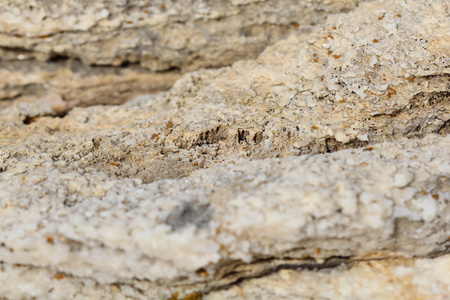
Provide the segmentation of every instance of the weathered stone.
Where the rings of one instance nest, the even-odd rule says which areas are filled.
[[[331,297],[345,299],[384,298],[378,289],[391,288],[397,298],[409,298],[410,292],[404,290],[406,282],[419,281],[418,295],[428,297],[433,282],[437,297],[448,295],[448,282],[438,275],[425,278],[433,267],[446,275],[450,230],[450,120],[449,94],[450,71],[450,22],[448,6],[442,1],[389,1],[369,1],[348,14],[330,16],[325,24],[312,28],[301,28],[296,34],[270,47],[256,60],[241,61],[227,68],[194,72],[183,76],[169,92],[137,98],[120,106],[75,107],[64,115],[68,109],[59,93],[29,101],[23,99],[0,109],[0,279],[9,284],[0,287],[0,295],[8,298],[106,298],[123,297],[173,299],[178,297],[233,298],[240,299],[265,298]],[[350,289],[354,281],[366,285],[371,275],[382,288]],[[10,289],[24,282],[28,284],[22,289]]]
[[[336,13],[353,9],[363,0],[303,1],[285,0],[279,1],[237,0],[219,1],[211,0],[169,1],[165,0],[151,1],[134,0],[126,1],[109,1],[105,0],[93,1],[56,1],[52,0],[38,1],[34,0],[25,2],[8,0],[0,3],[0,55],[3,59],[20,60],[34,59],[45,60],[54,57],[65,57],[78,58],[88,65],[113,65],[118,66],[124,63],[137,63],[154,71],[166,70],[176,68],[193,70],[202,67],[215,67],[228,65],[239,59],[254,57],[268,45],[293,32],[300,26],[312,25],[323,22],[329,13]]]
[[[15,156],[26,146],[24,155],[53,152],[55,161],[62,160],[74,169],[87,170],[96,169],[123,177],[137,177],[145,182],[185,176],[198,167],[208,167],[241,157],[255,159],[305,154],[324,153],[407,137],[421,137],[429,133],[447,134],[450,127],[450,104],[448,92],[450,81],[449,34],[450,22],[445,14],[434,13],[438,8],[445,11],[445,7],[437,2],[436,7],[417,2],[398,16],[403,6],[394,3],[387,9],[383,3],[374,2],[362,6],[357,10],[347,15],[329,18],[327,24],[310,33],[297,34],[268,48],[257,60],[237,62],[233,67],[195,72],[187,75],[177,83],[170,92],[147,101],[122,107],[75,109],[63,119],[35,118],[41,116],[52,115],[44,105],[18,104],[0,112],[3,121],[0,130],[4,138],[0,145],[10,145]],[[47,139],[46,145],[34,144],[33,138]],[[74,151],[81,160],[67,155],[66,151]],[[416,24],[409,31],[402,30],[410,24]],[[375,35],[383,36],[378,42],[374,42]],[[391,35],[387,29],[398,28]],[[422,34],[422,41],[412,38]],[[84,151],[80,149],[79,144],[85,145]],[[376,59],[379,63],[369,64]]]
[[[16,263],[36,270],[47,269],[71,278],[90,278],[106,286],[113,284],[135,285],[133,278],[139,279],[143,289],[156,289],[152,282],[156,281],[167,286],[157,291],[168,297],[175,285],[181,287],[180,292],[185,293],[191,289],[204,293],[232,284],[241,278],[257,277],[285,265],[319,267],[329,265],[328,259],[334,257],[361,259],[379,250],[422,256],[446,250],[449,245],[450,153],[450,138],[430,135],[421,140],[404,140],[330,154],[238,163],[232,166],[202,170],[183,179],[160,181],[145,185],[134,179],[115,179],[98,172],[63,171],[53,162],[51,153],[28,157],[28,162],[2,152],[3,160],[0,187],[2,225],[0,255],[8,271]],[[44,285],[59,285],[49,279]]]
[[[121,104],[132,99],[137,95],[150,93],[169,89],[176,80],[180,78],[179,72],[152,73],[136,66],[128,67],[88,67],[76,60],[66,60],[68,61],[42,63],[38,62],[17,61],[11,62],[0,62],[0,109],[18,105],[31,105],[38,106],[42,98],[55,97],[60,97],[63,108],[56,109],[56,113],[51,115],[63,115],[76,106],[84,106],[104,104]]]
[[[236,299],[334,299],[338,300],[353,299],[375,299],[384,300],[407,299],[415,300],[424,299],[446,299],[450,288],[450,282],[447,271],[450,267],[450,255],[434,259],[413,259],[401,257],[379,256],[372,259],[368,258],[348,265],[344,264],[335,269],[309,270],[293,270],[288,268],[261,278],[255,278],[222,291],[215,291],[205,296],[203,300]]]
[[[212,300],[221,299],[359,299],[378,299],[382,300],[407,299],[445,299],[450,289],[448,270],[450,266],[450,256],[448,255],[432,259],[397,257],[387,254],[362,260],[344,263],[338,267],[315,270],[304,266],[296,270],[293,265],[288,265],[259,278],[248,278],[223,290],[213,290],[203,295],[187,287],[185,293],[181,293],[175,289],[167,289],[160,285],[139,281],[106,285],[100,285],[92,278],[73,278],[61,273],[44,269],[35,269],[20,265],[14,266],[6,265],[0,266],[0,279],[2,283],[0,290],[1,295],[9,295],[11,299],[29,299],[32,294],[38,299],[125,299],[129,298],[138,299],[195,299],[194,295],[198,295],[197,299]],[[26,288],[18,288],[17,282],[27,282]]]
[[[254,58],[268,45],[303,27],[324,22],[327,15],[352,9],[364,0],[302,1],[285,0],[281,1],[209,1],[204,0],[180,1],[46,1],[3,1],[0,6],[0,100],[16,99],[22,101],[21,97],[31,94],[35,97],[50,97],[54,94],[60,95],[67,110],[75,105],[122,104],[138,94],[167,90],[177,77],[174,70],[193,70],[202,67],[214,67],[228,65],[242,58]],[[12,101],[0,101],[0,108],[11,105]],[[26,97],[25,102],[30,102],[30,97]]]

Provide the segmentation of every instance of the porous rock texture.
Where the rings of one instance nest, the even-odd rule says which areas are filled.
[[[322,23],[328,14],[350,10],[363,0],[321,0],[317,1],[273,0],[194,0],[182,1],[160,0],[153,1],[133,0],[115,0],[81,1],[64,0],[22,1],[4,0],[0,5],[0,47],[2,56],[14,60],[36,59],[45,60],[57,56],[77,58],[90,65],[120,65],[125,62],[137,63],[154,71],[166,70],[170,68],[194,69],[227,65],[239,59],[251,57],[261,52],[269,44],[295,31],[300,26]]]
[[[144,185],[140,180],[111,178],[103,173],[56,168],[50,153],[28,158],[31,162],[15,163],[13,167],[6,161],[1,184],[2,213],[1,254],[6,277],[14,265],[25,266],[35,272],[41,270],[46,277],[42,282],[38,276],[34,289],[10,293],[11,297],[40,290],[43,298],[57,297],[66,292],[61,286],[55,291],[59,279],[69,276],[77,283],[86,277],[100,285],[123,285],[132,290],[142,290],[142,297],[170,297],[172,291],[204,293],[221,289],[247,277],[257,277],[283,268],[322,267],[337,266],[354,258],[379,257],[376,252],[381,250],[408,255],[424,256],[438,252],[445,252],[449,244],[450,150],[450,138],[430,135],[423,139],[374,145],[370,151],[365,148],[345,150],[330,154],[248,162],[238,162],[234,165],[202,170],[182,179],[159,181]],[[4,285],[2,293],[12,290]],[[333,257],[342,258],[333,263]]]
[[[146,1],[138,0],[99,0],[93,1],[51,0],[27,1],[5,0],[0,3],[0,100],[16,100],[30,102],[36,95],[52,97],[56,93],[63,100],[65,108],[63,114],[76,105],[119,104],[127,101],[139,94],[167,90],[178,77],[176,73],[197,69],[224,66],[244,58],[255,58],[268,45],[304,27],[324,22],[329,14],[347,11],[357,6],[363,0],[303,1],[285,0],[281,1],[235,0]],[[0,107],[11,105],[12,101],[1,101]]]
[[[64,107],[64,102],[56,95],[12,103],[0,110],[0,280],[0,295],[7,299],[37,298],[44,299],[124,299],[133,297],[140,299],[290,299],[294,298],[331,299],[410,299],[428,297],[443,299],[449,294],[448,267],[450,238],[450,54],[450,16],[448,3],[441,1],[386,0],[364,3],[349,13],[329,16],[325,24],[299,29],[296,33],[266,49],[257,59],[237,62],[233,66],[214,70],[200,70],[184,75],[169,92],[136,97],[133,101],[118,106]]]

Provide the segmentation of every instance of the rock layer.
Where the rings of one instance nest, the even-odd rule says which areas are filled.
[[[255,279],[227,290],[214,292],[202,298],[206,300],[233,299],[308,299],[376,299],[383,300],[406,299],[416,300],[423,299],[446,299],[450,288],[450,283],[448,277],[448,271],[450,258],[449,255],[435,259],[412,259],[385,257],[381,259],[368,259],[356,262],[350,266],[344,265],[337,269],[316,271],[283,270],[269,276]]]
[[[52,152],[55,160],[76,169],[87,170],[97,169],[121,177],[137,177],[147,183],[160,179],[184,177],[199,167],[208,167],[238,158],[257,159],[306,154],[324,153],[407,137],[422,137],[429,133],[447,134],[450,127],[450,105],[448,93],[450,81],[449,34],[450,22],[445,13],[434,13],[447,10],[443,2],[430,7],[425,2],[416,2],[408,7],[395,3],[388,8],[382,3],[374,2],[362,6],[354,12],[342,16],[330,17],[326,24],[309,33],[302,32],[270,47],[256,60],[238,62],[233,67],[190,73],[183,77],[170,92],[122,107],[75,109],[63,119],[44,117],[55,114],[61,104],[44,99],[42,104],[16,104],[1,112],[3,124],[0,130],[4,138],[0,145],[9,145],[16,156]],[[32,140],[47,138],[45,146]],[[68,151],[76,155],[77,159],[67,155]],[[422,40],[413,38],[422,34]]]
[[[258,276],[277,266],[290,265],[319,265],[331,257],[348,257],[363,258],[381,250],[413,255],[428,255],[448,249],[450,182],[450,138],[431,135],[423,139],[381,144],[368,148],[341,151],[331,154],[239,163],[232,166],[202,170],[182,179],[161,181],[146,185],[135,179],[113,179],[101,173],[83,173],[55,168],[51,154],[28,157],[29,162],[16,162],[5,153],[0,153],[4,161],[0,187],[2,226],[0,254],[4,265],[9,267],[18,264],[37,269],[44,269],[76,278],[91,278],[102,284],[132,284],[133,278],[145,281],[139,284],[150,289],[154,280],[168,287],[159,291],[167,296],[171,285],[188,286],[202,293],[231,284],[243,277]]]
[[[60,116],[65,114],[74,107],[106,104],[111,105],[121,104],[130,100],[140,94],[147,94],[169,89],[180,76],[179,72],[174,71],[161,73],[152,73],[137,66],[119,67],[115,68],[107,67],[97,67],[93,68],[87,67],[77,60],[65,60],[58,62],[27,62],[23,61],[7,62],[0,62],[0,109],[12,106],[25,106],[30,105],[39,106],[43,99],[54,97],[60,98],[60,107],[56,108],[53,116]]]
[[[75,105],[118,104],[124,103],[138,94],[167,90],[177,77],[174,73],[204,67],[208,68],[229,65],[242,58],[254,58],[268,45],[304,27],[324,22],[327,15],[352,9],[363,0],[307,1],[215,1],[196,0],[188,1],[46,1],[3,1],[0,6],[0,99],[0,108],[8,106],[16,99],[30,103],[30,93],[35,97],[54,97],[54,93],[61,97],[67,110]]]
[[[178,288],[167,288],[161,285],[140,281],[107,285],[99,285],[93,278],[77,278],[69,277],[65,274],[47,270],[18,265],[12,266],[3,264],[0,268],[0,278],[3,283],[0,287],[0,293],[8,299],[30,299],[32,295],[38,299],[143,299],[203,299],[207,300],[224,299],[290,299],[294,298],[331,299],[414,299],[446,299],[450,286],[448,274],[450,256],[448,255],[432,259],[422,258],[413,259],[401,256],[381,255],[376,258],[357,261],[348,261],[337,266],[313,270],[307,268],[313,265],[296,266],[291,264],[258,278],[250,277],[225,289],[212,290],[207,293],[203,294],[192,287]],[[22,282],[27,282],[26,288],[16,284]]]
[[[5,59],[20,60],[33,59],[46,60],[52,57],[62,56],[81,59],[87,65],[111,65],[118,66],[124,63],[137,63],[153,71],[167,70],[171,68],[190,69],[228,65],[239,59],[254,57],[269,44],[293,32],[300,26],[322,23],[329,13],[336,13],[354,8],[362,0],[306,1],[283,0],[279,1],[238,0],[218,1],[193,0],[187,1],[169,1],[165,0],[151,1],[132,0],[128,1],[58,1],[47,0],[43,1],[4,1],[0,6],[0,55]]]

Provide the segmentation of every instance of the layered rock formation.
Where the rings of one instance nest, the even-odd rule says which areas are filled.
[[[238,0],[217,1],[201,0],[179,1],[158,0],[154,1],[126,0],[108,1],[55,1],[51,0],[22,2],[9,0],[0,4],[0,55],[8,60],[26,60],[30,59],[47,60],[53,57],[65,57],[78,58],[90,65],[111,65],[118,66],[124,63],[137,63],[154,71],[158,71],[176,68],[193,70],[202,67],[215,67],[227,65],[239,59],[255,56],[269,44],[295,31],[298,27],[322,23],[328,14],[346,11],[354,8],[363,0],[302,1],[284,0],[280,1]]]
[[[66,60],[68,61],[50,62],[45,63],[33,61],[0,62],[0,108],[5,108],[16,105],[32,105],[40,102],[44,99],[58,98],[60,103],[53,113],[47,113],[52,116],[63,116],[74,107],[106,104],[110,105],[121,104],[141,94],[156,92],[169,89],[176,80],[180,78],[180,72],[174,71],[159,73],[152,73],[147,70],[134,66],[116,68],[106,67],[87,67],[77,60]]]
[[[51,152],[29,157],[29,163],[14,162],[17,158],[6,158],[0,191],[3,213],[0,255],[6,266],[21,265],[36,270],[53,270],[51,277],[68,276],[80,284],[82,278],[90,278],[103,285],[117,284],[145,290],[144,297],[156,297],[154,293],[169,298],[172,289],[182,294],[192,289],[200,293],[212,292],[234,284],[243,278],[256,277],[285,268],[328,268],[362,259],[381,259],[385,250],[387,256],[411,255],[423,256],[446,251],[449,242],[450,152],[450,139],[432,135],[424,139],[381,144],[368,148],[341,151],[331,154],[249,162],[239,162],[235,165],[199,171],[185,178],[144,184],[139,180],[111,178],[103,173],[77,170],[53,161]],[[56,283],[45,280],[37,286],[49,291]],[[43,294],[47,298],[53,295],[49,292]]]
[[[50,96],[58,93],[69,109],[78,105],[119,104],[127,101],[139,94],[167,90],[178,77],[174,74],[191,70],[229,65],[239,59],[254,58],[268,45],[304,27],[324,22],[327,15],[353,9],[363,0],[315,1],[295,1],[291,0],[275,1],[209,1],[203,0],[181,1],[2,1],[0,7],[0,100],[9,100],[24,97],[29,101],[29,95]],[[0,106],[8,105],[10,101],[4,101]]]
[[[417,282],[417,297],[443,298],[449,292],[449,281],[438,279],[447,272],[450,229],[450,139],[448,135],[450,128],[450,22],[448,5],[441,1],[392,1],[365,2],[349,13],[329,16],[325,24],[297,29],[290,37],[267,48],[257,59],[237,62],[233,66],[212,70],[200,70],[184,75],[169,92],[136,97],[133,101],[117,106],[74,107],[87,104],[74,93],[71,107],[58,93],[13,102],[0,109],[0,261],[1,295],[8,299],[37,297],[43,299],[90,298],[187,299],[271,299],[308,297],[340,299],[409,299],[411,282]],[[103,77],[107,85],[116,85],[121,76]],[[151,76],[140,70],[125,70],[129,76]],[[235,3],[243,11],[259,3]],[[63,61],[59,67],[77,79]],[[70,90],[61,78],[60,88]],[[370,287],[371,278],[380,286]],[[356,281],[361,288],[350,288]],[[78,78],[87,85],[90,79]]]

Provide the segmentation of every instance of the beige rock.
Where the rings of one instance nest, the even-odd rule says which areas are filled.
[[[64,109],[60,110],[55,114],[49,114],[62,116],[75,106],[84,106],[104,104],[114,105],[123,103],[132,99],[137,95],[151,93],[169,89],[176,80],[180,77],[179,72],[173,71],[161,73],[153,73],[136,66],[122,67],[88,67],[76,60],[56,62],[17,61],[0,63],[0,101],[0,109],[11,106],[23,105],[24,101],[30,105],[39,106],[38,102],[42,99],[58,95],[64,102]]]
[[[257,60],[237,63],[231,68],[208,74],[186,76],[172,89],[167,98],[172,107],[180,109],[183,119],[167,139],[180,148],[187,149],[199,143],[206,144],[211,142],[201,140],[201,135],[218,130],[214,138],[228,143],[227,150],[242,151],[243,155],[256,158],[326,152],[378,142],[396,139],[400,137],[420,137],[431,132],[449,133],[450,105],[448,94],[450,82],[450,38],[448,8],[443,2],[437,1],[433,7],[419,1],[402,5],[393,3],[389,9],[383,4],[370,3],[345,16],[331,16],[325,25],[309,34],[297,34],[268,48]],[[184,110],[195,117],[184,117]],[[434,13],[435,10],[448,13]],[[391,33],[392,28],[396,28],[395,33]]]
[[[176,68],[193,70],[202,67],[215,67],[228,65],[239,59],[254,57],[264,49],[268,44],[296,31],[299,26],[312,25],[323,22],[328,14],[341,12],[354,8],[362,0],[304,1],[285,0],[255,1],[230,0],[226,1],[208,0],[170,1],[163,0],[153,1],[132,0],[102,1],[55,1],[51,0],[39,1],[19,1],[8,0],[0,2],[0,54],[3,59],[34,59],[45,60],[57,56],[64,56],[81,59],[85,63],[91,65],[120,65],[127,62],[139,64],[154,71]]]
[[[0,110],[0,278],[9,284],[0,287],[0,295],[8,298],[146,298],[206,297],[211,299],[294,298],[304,296],[343,299],[384,298],[379,289],[388,288],[397,299],[412,296],[408,282],[415,282],[418,296],[444,298],[448,293],[448,281],[439,279],[447,273],[450,221],[450,139],[449,133],[450,27],[448,4],[440,1],[388,1],[369,2],[346,14],[330,16],[325,24],[312,28],[300,28],[296,34],[268,48],[258,59],[238,62],[231,67],[193,72],[182,77],[169,92],[155,95],[143,95],[121,106],[75,107],[62,118],[52,117],[68,109],[59,92],[34,99],[22,99]],[[301,282],[311,282],[311,291]],[[428,276],[434,267],[438,273]]]
[[[202,299],[206,300],[227,299],[362,299],[378,299],[382,300],[399,299],[409,299],[413,300],[426,299],[446,299],[450,288],[448,272],[450,260],[449,255],[432,259],[399,257],[388,255],[382,257],[357,261],[341,261],[342,265],[317,270],[309,269],[312,265],[304,265],[295,270],[293,265],[287,265],[259,278],[247,278],[229,288],[212,290],[204,294],[189,288],[185,289],[187,293],[181,293],[174,288],[164,288],[148,282],[137,281],[126,283],[106,285],[98,285],[93,278],[75,278],[59,273],[45,269],[31,269],[25,266],[15,266],[3,265],[0,269],[0,277],[2,284],[0,288],[1,295],[10,295],[10,299],[30,299],[32,295],[39,299],[150,299],[174,299],[176,295],[185,299]],[[17,282],[27,282],[27,289],[21,289],[17,288]]]
[[[307,268],[298,270],[284,269],[264,277],[252,279],[222,291],[215,291],[205,296],[203,300],[236,299],[352,299],[377,299],[384,300],[409,299],[413,300],[426,299],[448,299],[448,293],[450,289],[450,281],[448,275],[448,270],[450,266],[450,255],[433,259],[415,259],[388,257],[381,259],[370,259],[353,262],[349,264],[343,264],[338,268],[315,271]]]
[[[138,286],[144,294],[159,293],[167,297],[175,291],[185,294],[195,291],[204,293],[232,285],[241,278],[256,277],[286,265],[315,267],[328,266],[333,257],[360,259],[377,256],[379,250],[397,252],[401,255],[432,255],[446,250],[449,242],[450,156],[450,138],[430,135],[421,140],[405,140],[375,145],[370,149],[343,150],[332,154],[296,157],[249,162],[236,161],[236,165],[199,171],[185,178],[144,184],[139,180],[111,178],[100,172],[81,171],[56,161],[50,151],[37,155],[29,154],[26,159],[1,151],[0,156],[3,160],[0,187],[1,210],[0,255],[8,274],[15,264],[27,266],[33,272],[44,272],[47,279],[35,283],[32,288],[19,291],[31,297],[38,295],[42,298],[51,298],[50,288],[64,290],[53,277],[61,273],[69,280],[60,282],[75,287],[82,282],[97,282],[102,286],[97,292],[107,293],[110,285]],[[9,297],[17,294],[5,286],[1,292]],[[400,187],[397,180],[405,176],[407,181]],[[79,148],[89,149],[86,141]],[[71,157],[77,157],[78,153],[66,153]]]
[[[227,65],[244,58],[254,58],[268,45],[303,27],[324,22],[327,15],[355,8],[361,0],[305,1],[219,1],[194,0],[188,1],[68,1],[15,1],[9,0],[0,2],[0,101],[0,109],[10,105],[11,101],[30,94],[34,97],[47,97],[57,93],[65,102],[66,111],[75,105],[122,104],[138,94],[167,90],[177,77],[172,69],[193,70],[202,67],[215,67]],[[107,64],[108,68],[88,67]]]
[[[257,159],[314,153],[324,153],[407,137],[421,137],[429,133],[447,134],[449,130],[450,108],[448,93],[450,60],[448,56],[450,22],[446,15],[434,11],[446,11],[444,3],[437,1],[434,7],[417,1],[408,8],[395,3],[386,8],[386,3],[372,2],[347,15],[332,18],[312,32],[295,35],[270,47],[257,60],[237,62],[234,67],[190,73],[180,80],[169,93],[140,103],[123,107],[76,109],[63,119],[34,118],[48,113],[36,114],[36,109],[19,103],[5,110],[0,132],[4,138],[0,145],[32,143],[32,137],[49,137],[48,148],[56,149],[55,160],[63,159],[73,167],[90,170],[95,169],[109,172],[121,177],[137,177],[148,183],[158,179],[183,177],[198,167],[208,167],[239,158]],[[75,160],[66,155],[67,151],[81,152],[82,160]],[[85,139],[90,146],[84,150],[78,149]],[[389,34],[388,28],[399,28],[395,34]],[[369,64],[375,57],[380,64]],[[384,37],[374,43],[375,35]],[[393,57],[388,59],[381,58],[387,53]],[[422,34],[422,41],[412,38]]]

